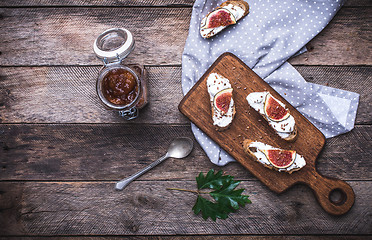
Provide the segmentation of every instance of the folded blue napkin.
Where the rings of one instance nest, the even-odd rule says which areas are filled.
[[[237,56],[289,102],[310,121],[328,138],[353,130],[360,94],[316,84],[306,82],[296,69],[287,62],[288,59],[306,51],[305,45],[313,38],[327,25],[344,3],[340,0],[314,0],[310,1],[304,0],[246,0],[250,6],[249,14],[234,25],[229,26],[220,33],[209,39],[203,39],[199,32],[201,19],[216,7],[220,5],[225,0],[196,0],[193,8],[189,31],[182,57],[182,87],[185,95],[220,55],[225,52],[231,52]],[[212,162],[217,165],[222,166],[235,160],[223,150],[192,123],[192,130],[197,140]]]

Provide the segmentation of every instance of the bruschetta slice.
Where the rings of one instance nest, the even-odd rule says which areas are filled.
[[[306,162],[303,156],[299,155],[296,151],[292,150],[287,150],[276,148],[264,143],[251,140],[247,139],[243,141],[243,148],[246,153],[257,161],[262,164],[266,167],[280,172],[285,172],[290,174],[295,171],[302,169],[306,164]]]
[[[216,130],[221,131],[226,130],[231,124],[234,118],[236,112],[235,107],[233,96],[233,89],[229,80],[217,73],[211,73],[207,79],[207,87],[210,98],[211,109],[211,113],[214,126],[216,126]]]
[[[296,140],[297,134],[297,130],[295,124],[295,120],[286,107],[282,102],[275,98],[268,92],[254,92],[249,94],[246,98],[249,105],[263,116],[263,117],[279,136],[285,140],[291,142]]]
[[[215,35],[220,32],[228,26],[234,24],[249,13],[249,7],[248,3],[242,0],[230,0],[232,1],[227,1],[223,3],[218,7],[209,13],[202,19],[200,29],[200,33],[203,38],[209,38]]]

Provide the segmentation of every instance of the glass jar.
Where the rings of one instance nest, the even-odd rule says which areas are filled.
[[[100,70],[96,84],[97,93],[99,98],[106,108],[114,110],[118,110],[120,116],[127,120],[130,120],[138,117],[139,109],[143,108],[147,103],[147,75],[146,71],[142,66],[134,64],[128,65],[123,65],[123,60],[131,53],[134,48],[135,43],[132,33],[126,29],[120,28],[113,28],[105,31],[98,36],[94,43],[94,51],[96,55],[104,64],[103,68]]]

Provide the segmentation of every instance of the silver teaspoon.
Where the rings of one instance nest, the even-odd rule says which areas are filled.
[[[174,139],[170,145],[166,154],[143,169],[131,176],[127,178],[125,178],[116,183],[115,188],[117,190],[121,190],[123,189],[130,183],[135,179],[159,164],[168,158],[179,158],[177,159],[183,158],[189,155],[193,148],[193,142],[190,138],[184,137]]]

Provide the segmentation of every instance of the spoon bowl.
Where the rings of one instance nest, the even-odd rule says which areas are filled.
[[[168,157],[177,158],[183,158],[189,155],[191,152],[193,148],[193,143],[191,139],[190,138],[182,137],[183,138],[178,138],[173,141],[170,145],[168,149]]]
[[[127,178],[123,179],[116,183],[115,188],[117,190],[121,190],[125,188],[129,183],[162,162],[166,159],[170,157],[179,159],[188,156],[191,152],[193,148],[193,142],[190,138],[184,137],[180,137],[182,138],[175,138],[170,145],[166,154],[143,169],[131,176]]]

